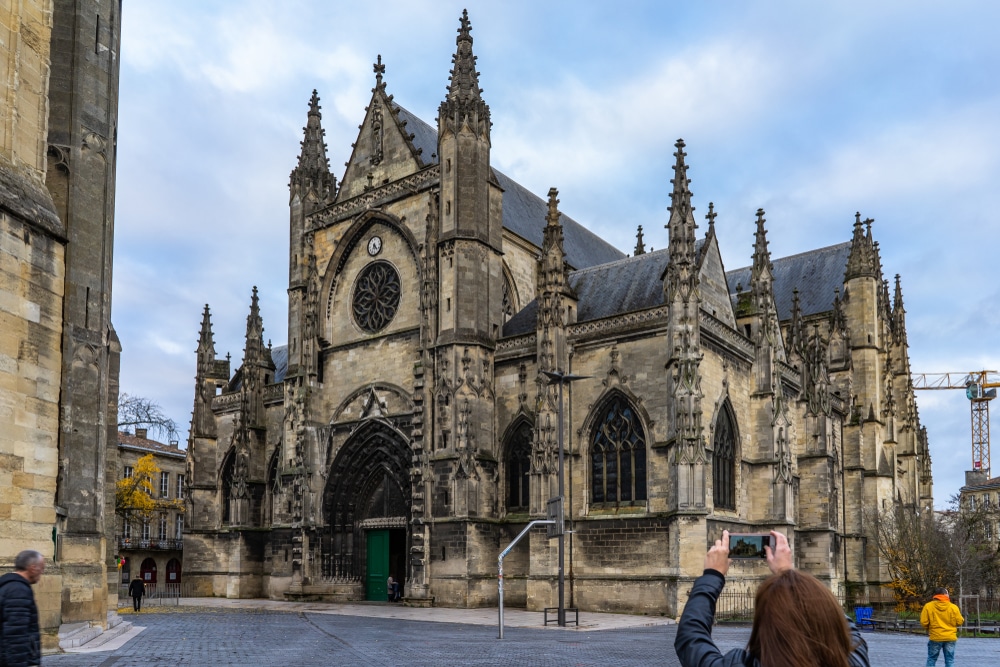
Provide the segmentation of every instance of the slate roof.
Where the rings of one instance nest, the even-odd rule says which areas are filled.
[[[568,277],[570,285],[578,296],[578,322],[596,320],[624,313],[647,309],[660,305],[664,302],[663,287],[663,277],[669,261],[669,249],[659,250],[571,272]],[[503,336],[514,336],[534,332],[537,321],[537,301],[533,300],[506,323],[503,330]],[[696,254],[699,259],[706,240],[702,238],[696,242]]]
[[[494,169],[497,180],[503,189],[503,227],[541,248],[548,209],[547,201],[533,193],[506,175]],[[584,268],[621,259],[626,255],[563,213],[560,220],[564,228],[564,249],[567,261],[572,268]],[[405,130],[415,135],[412,141],[415,147],[423,150],[420,156],[425,165],[439,163],[436,129],[402,107],[398,107],[400,120],[406,122]]]
[[[287,373],[288,367],[288,345],[282,345],[271,348],[271,357],[275,367],[275,372],[273,382],[278,383],[282,382]]]
[[[178,447],[165,444],[147,438],[143,438],[124,432],[119,432],[118,436],[119,446],[123,448],[142,451],[182,458],[186,458],[186,452]]]
[[[843,283],[851,246],[851,241],[813,250],[772,261],[774,277],[775,303],[780,321],[788,320],[792,317],[793,291],[798,288],[801,314],[805,316],[832,311],[836,289],[843,290]],[[744,292],[750,290],[751,266],[726,272],[728,286],[734,306],[736,302],[737,285],[741,285]]]

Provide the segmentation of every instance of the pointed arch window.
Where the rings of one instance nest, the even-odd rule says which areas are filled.
[[[717,415],[713,439],[713,501],[716,509],[736,510],[735,496],[736,424],[728,398]]]
[[[605,404],[591,435],[591,490],[593,503],[609,505],[630,504],[646,500],[646,445],[644,431],[635,410],[624,396],[617,395]]]
[[[529,481],[532,428],[527,422],[522,422],[515,430],[507,444],[505,460],[506,478],[506,508],[508,512],[524,511],[528,510],[530,500],[529,491]]]

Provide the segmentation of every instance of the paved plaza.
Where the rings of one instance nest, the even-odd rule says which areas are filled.
[[[542,628],[542,614],[513,610],[506,613],[504,640],[497,639],[496,610],[417,609],[385,604],[322,605],[273,602],[199,600],[190,606],[152,608],[137,614],[123,611],[123,617],[142,629],[109,644],[108,650],[48,656],[42,662],[47,667],[125,667],[153,665],[203,665],[209,667],[264,665],[299,667],[340,665],[363,666],[405,665],[438,667],[442,665],[612,667],[622,666],[679,665],[672,646],[677,627],[668,620],[609,614],[581,614],[581,629]],[[889,633],[866,633],[873,665],[912,667],[925,664],[926,639],[920,636]],[[957,665],[1000,665],[1000,639],[961,639],[958,644]],[[723,651],[746,644],[750,628],[721,626],[713,634]]]

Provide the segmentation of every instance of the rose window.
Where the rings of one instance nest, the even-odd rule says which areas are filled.
[[[362,269],[355,285],[353,300],[353,312],[356,323],[366,332],[375,333],[386,327],[395,316],[400,301],[401,285],[399,276],[395,269],[387,262],[375,262]]]

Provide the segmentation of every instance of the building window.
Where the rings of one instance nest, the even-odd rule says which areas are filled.
[[[606,403],[604,409],[594,428],[591,439],[591,480],[592,502],[596,504],[629,504],[646,499],[646,452],[644,432],[635,411],[624,396],[616,395]]]
[[[131,522],[127,519],[123,519],[122,537],[126,539],[131,539]]]
[[[179,540],[183,539],[183,535],[184,519],[183,515],[177,515],[175,523],[175,539]]]
[[[142,527],[142,540],[150,540],[150,528],[148,519],[144,519]]]
[[[713,500],[715,508],[735,510],[735,482],[736,436],[735,421],[732,415],[731,405],[727,399],[718,414],[715,427],[713,441]]]
[[[990,506],[990,497],[988,493],[983,495],[983,508],[987,510],[989,510]]]
[[[160,481],[160,496],[163,498],[167,498],[169,495],[169,473],[165,472],[161,472]]]
[[[969,506],[971,511],[975,511],[976,509],[976,501],[975,496],[970,496],[969,499]]]
[[[134,473],[134,470],[132,466],[125,465],[123,471],[123,479],[131,479]]]
[[[167,539],[167,518],[166,514],[160,514],[159,535],[159,539],[163,540]]]
[[[507,489],[507,512],[520,510],[527,511],[529,504],[529,479],[531,444],[531,426],[526,422],[522,422],[516,429],[508,444],[505,459]]]
[[[183,474],[178,474],[177,479],[176,498],[183,498],[185,477]]]
[[[400,276],[389,262],[380,261],[371,263],[363,269],[359,275],[354,288],[352,311],[356,322],[366,333],[375,333],[385,328],[395,316],[400,301],[401,291]]]

